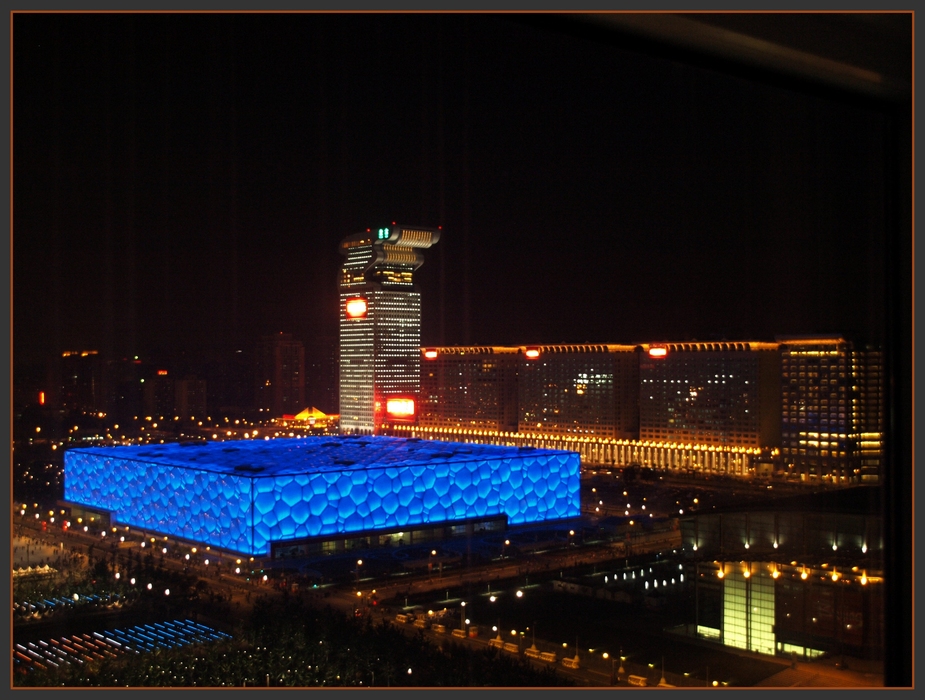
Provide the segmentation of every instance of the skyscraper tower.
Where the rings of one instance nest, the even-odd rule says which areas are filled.
[[[413,272],[423,264],[423,255],[418,251],[430,247],[439,241],[440,234],[438,230],[393,225],[375,230],[370,230],[347,237],[341,242],[340,249],[345,258],[340,281],[340,422],[342,433],[375,434],[384,420],[414,419],[420,385],[420,335],[421,313],[420,294],[413,284]]]

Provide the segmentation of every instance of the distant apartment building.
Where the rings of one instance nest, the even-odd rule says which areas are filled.
[[[116,423],[125,423],[144,413],[144,384],[141,380],[144,376],[142,360],[131,357],[123,357],[110,360],[106,362],[107,386],[107,412]]]
[[[98,350],[70,350],[62,353],[58,367],[57,378],[50,403],[64,409],[88,412],[106,411],[106,391],[104,385],[104,364]]]
[[[781,338],[781,382],[782,400],[781,423],[781,450],[784,469],[800,478],[809,479],[830,475],[840,479],[876,481],[879,477],[883,451],[884,387],[882,352],[878,349],[861,348],[841,337]]]
[[[776,446],[780,439],[780,362],[778,345],[774,343],[748,342],[712,342],[708,343],[671,343],[643,345],[639,373],[639,439],[718,446],[728,445],[758,447]]]
[[[281,333],[263,337],[257,347],[255,355],[255,397],[257,409],[272,418],[297,414],[305,408],[305,354],[302,342],[293,339],[291,334]]]
[[[202,369],[202,375],[207,384],[209,392],[209,401],[208,408],[214,416],[249,415],[255,410],[254,392],[257,381],[255,377],[255,364],[252,350],[236,349],[213,356]]]
[[[197,418],[201,419],[207,416],[207,381],[188,377],[177,381],[175,385],[175,400],[176,416],[181,420],[185,421]]]
[[[439,428],[475,428],[496,431],[516,431],[518,427],[517,373],[523,356],[516,347],[476,347],[426,348],[422,350],[419,425]]]
[[[315,406],[327,414],[337,414],[339,409],[338,390],[338,343],[336,337],[316,337],[306,341],[305,366],[306,375],[305,386],[306,406]]]
[[[159,369],[155,374],[144,381],[143,390],[143,403],[145,416],[162,417],[175,415],[175,383],[173,377],[169,376],[167,370]]]

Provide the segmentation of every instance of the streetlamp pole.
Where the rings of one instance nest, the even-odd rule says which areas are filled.
[[[362,565],[362,559],[358,559],[356,563],[356,590],[359,591],[359,578],[360,568]]]
[[[616,658],[611,656],[607,652],[603,652],[603,657],[605,660],[609,657],[612,663],[611,668],[610,685],[615,685],[616,678],[615,665]]]

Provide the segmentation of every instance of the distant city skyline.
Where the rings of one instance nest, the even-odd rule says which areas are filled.
[[[285,332],[304,342],[337,337],[338,241],[348,234],[393,221],[442,226],[442,242],[418,277],[424,298],[421,345],[494,344],[764,338],[779,334],[856,333],[876,341],[883,335],[885,221],[889,161],[880,134],[887,120],[875,105],[791,90],[623,49],[619,45],[498,15],[16,15],[13,20],[14,162],[14,359],[16,371],[69,349],[95,349],[106,355],[204,356],[250,349],[262,335]]]

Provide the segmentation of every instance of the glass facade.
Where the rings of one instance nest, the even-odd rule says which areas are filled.
[[[526,524],[579,516],[579,455],[569,452],[376,437],[337,436],[187,445],[176,444],[71,450],[65,453],[65,501],[110,513],[112,521],[250,555],[269,555],[271,542],[360,533],[505,515],[510,524]]]
[[[724,641],[726,645],[766,654],[774,654],[775,644],[774,630],[775,614],[774,580],[766,567],[748,562],[740,565],[732,565],[724,580],[723,607],[723,629]]]

